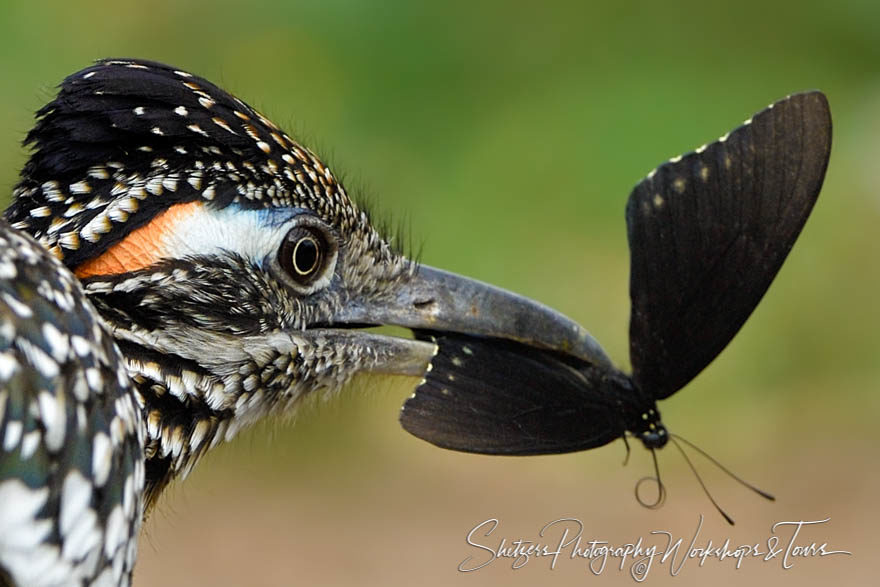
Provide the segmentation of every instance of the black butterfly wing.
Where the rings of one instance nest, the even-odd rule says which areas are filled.
[[[620,421],[613,394],[607,383],[610,371],[585,363],[581,366],[552,354],[516,343],[449,334],[435,338],[438,349],[424,380],[404,405],[400,415],[401,424],[408,432],[439,447],[466,452],[487,454],[526,455],[572,452],[600,446],[623,435],[624,427]]]
[[[633,189],[626,212],[631,259],[631,296],[630,351],[636,385],[657,399],[667,397],[688,383],[722,351],[747,319],[775,277],[807,219],[819,193],[827,166],[831,143],[831,117],[825,96],[818,91],[794,95],[775,103],[720,140],[660,166]]]

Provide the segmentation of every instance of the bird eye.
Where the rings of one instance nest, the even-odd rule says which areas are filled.
[[[313,227],[296,227],[289,232],[282,243],[279,253],[279,262],[282,268],[296,281],[302,285],[307,285],[313,282],[321,273],[327,254],[327,243],[322,233]]]

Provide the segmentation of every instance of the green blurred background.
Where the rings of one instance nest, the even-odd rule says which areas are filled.
[[[832,519],[803,539],[854,552],[853,556],[803,560],[785,571],[778,562],[690,563],[674,578],[666,564],[651,571],[653,584],[828,584],[866,584],[874,579],[871,562],[879,548],[877,418],[880,408],[880,266],[877,234],[880,221],[880,4],[872,0],[695,2],[362,2],[89,0],[76,2],[5,0],[0,6],[0,184],[8,195],[26,155],[19,143],[60,79],[97,58],[135,56],[169,62],[215,81],[254,105],[327,158],[353,191],[373,202],[379,217],[405,224],[423,261],[519,291],[569,314],[590,329],[616,361],[627,366],[628,260],[623,210],[630,188],[657,164],[725,133],[768,103],[794,91],[819,87],[828,94],[834,119],[834,148],[822,197],[778,279],[735,341],[701,377],[661,406],[667,426],[715,454],[731,468],[779,497],[768,504],[697,459],[715,496],[739,522],[731,529],[717,516],[679,455],[670,448],[659,455],[670,498],[661,510],[645,510],[631,496],[635,480],[651,472],[650,456],[637,445],[626,469],[622,443],[580,454],[532,458],[495,458],[443,452],[409,436],[397,424],[397,411],[415,381],[360,381],[335,399],[300,411],[296,418],[264,424],[211,454],[187,481],[172,488],[147,524],[135,585],[435,585],[632,583],[616,566],[593,578],[581,561],[533,561],[515,572],[505,560],[470,575],[455,571],[465,556],[482,554],[464,543],[468,530],[489,517],[502,520],[494,539],[536,538],[542,524],[567,515],[583,520],[587,537],[624,544],[660,528],[689,540],[701,513],[706,516],[701,541],[764,542],[774,521]]]

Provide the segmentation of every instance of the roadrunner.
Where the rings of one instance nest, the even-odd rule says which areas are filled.
[[[185,477],[205,452],[263,417],[292,410],[306,395],[336,391],[359,371],[422,376],[437,348],[426,334],[448,332],[501,338],[565,353],[594,364],[611,364],[600,348],[583,328],[546,307],[503,290],[412,262],[382,236],[325,164],[260,113],[204,79],[166,65],[140,60],[104,60],[65,79],[56,98],[37,113],[37,123],[24,142],[32,149],[0,229],[0,585],[130,584],[141,522],[169,481]],[[364,332],[363,327],[387,324],[414,329],[415,340]]]

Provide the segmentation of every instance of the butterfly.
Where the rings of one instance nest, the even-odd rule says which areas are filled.
[[[401,410],[400,422],[406,431],[439,447],[465,452],[506,455],[529,455],[563,453],[600,447],[618,438],[637,437],[653,454],[671,439],[661,419],[656,402],[677,392],[714,360],[744,324],[776,276],[810,214],[823,183],[831,149],[831,117],[826,97],[819,91],[791,95],[769,106],[720,139],[661,165],[634,187],[625,209],[631,258],[630,291],[631,302],[630,339],[631,376],[610,364],[594,363],[508,341],[445,333],[418,332],[417,337],[433,339],[439,348],[425,377]],[[662,501],[663,489],[657,472],[658,495],[656,506]]]

